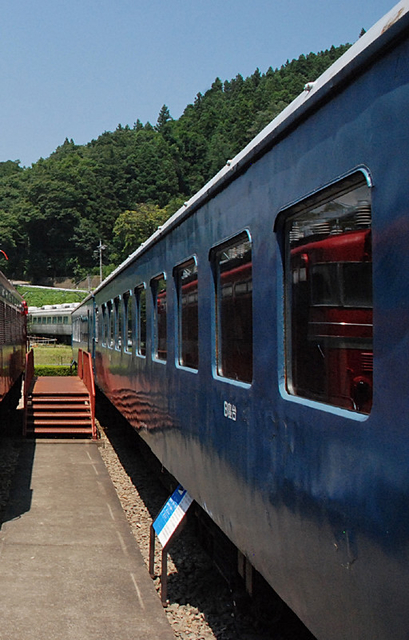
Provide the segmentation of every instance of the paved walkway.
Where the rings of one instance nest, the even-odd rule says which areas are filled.
[[[95,442],[89,441],[44,441],[25,441],[21,454],[4,523],[0,530],[0,639],[12,640],[174,640],[174,636],[124,515],[118,499]]]

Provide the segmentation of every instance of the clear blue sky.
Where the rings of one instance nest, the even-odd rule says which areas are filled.
[[[393,0],[230,0],[67,0],[0,0],[0,161],[19,159],[24,167],[51,154],[67,137],[79,144],[85,144],[106,130],[113,131],[119,124],[132,126],[137,119],[155,124],[161,106],[166,103],[173,118],[177,119],[199,91],[205,93],[217,76],[223,81],[234,77],[239,73],[246,77],[258,67],[263,73],[271,66],[275,68],[303,53],[315,52],[358,39],[362,27],[367,30],[396,4]]]

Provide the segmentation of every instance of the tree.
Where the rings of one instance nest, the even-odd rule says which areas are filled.
[[[23,168],[20,165],[20,160],[13,161],[9,160],[4,162],[0,162],[0,178],[10,176],[19,172],[23,172]]]
[[[154,231],[161,223],[208,180],[294,98],[302,91],[305,83],[314,80],[350,46],[344,45],[329,50],[300,56],[298,60],[289,61],[279,69],[269,68],[265,74],[257,70],[246,79],[239,74],[234,78],[223,82],[217,77],[206,93],[198,93],[178,120],[173,120],[165,103],[160,110],[156,126],[136,120],[133,127],[119,125],[114,132],[106,131],[86,145],[77,145],[68,137],[47,159],[41,159],[28,168],[20,166],[19,160],[0,162],[0,247],[8,253],[7,274],[16,277],[36,278],[90,272],[95,265],[94,251],[100,238],[107,247],[103,257],[110,263],[123,259]]]
[[[127,210],[120,214],[117,219],[113,228],[113,237],[119,259],[123,260],[140,246],[140,244],[146,241],[168,217],[168,213],[154,204],[148,203],[140,203],[132,210]]]
[[[168,107],[164,104],[161,109],[158,116],[157,122],[155,128],[158,132],[162,132],[165,126],[168,122],[172,120]]]

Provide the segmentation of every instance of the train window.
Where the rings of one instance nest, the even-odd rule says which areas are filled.
[[[9,342],[9,329],[10,325],[9,316],[9,308],[5,302],[4,313],[5,324],[4,335],[4,344],[8,344]]]
[[[5,325],[6,327],[5,320],[5,304],[4,302],[0,300],[0,345],[5,344]]]
[[[145,285],[141,284],[135,289],[136,311],[136,333],[137,331],[136,340],[136,351],[138,355],[146,356],[146,327],[147,323],[146,306],[146,292]]]
[[[212,251],[212,257],[216,282],[216,351],[217,373],[221,376],[251,384],[253,372],[253,334],[252,311],[252,244],[248,233],[245,232],[230,242],[218,247]]]
[[[106,346],[107,334],[106,327],[107,329],[107,309],[105,304],[101,304],[101,312],[102,316],[100,324],[100,338],[102,346]]]
[[[371,262],[366,263],[352,262],[341,262],[339,263],[330,263],[324,264],[320,263],[312,265],[310,274],[311,278],[311,304],[315,306],[325,305],[332,306],[355,307],[372,307],[371,295],[372,287],[372,267]]]
[[[166,361],[167,357],[167,298],[166,279],[165,274],[162,274],[151,281],[151,287],[154,306],[154,332],[153,353],[155,358],[159,360]]]
[[[124,345],[125,351],[129,353],[132,352],[133,344],[133,333],[132,326],[133,328],[132,297],[131,293],[132,292],[128,291],[123,294],[124,308],[125,327],[124,336]]]
[[[76,317],[74,320],[73,325],[73,341],[76,342],[80,342],[81,338],[80,333],[80,318]]]
[[[372,362],[373,358],[372,335],[372,257],[371,234],[371,193],[362,174],[345,182],[297,205],[297,211],[289,210],[285,225],[286,378],[286,388],[290,394],[366,414],[370,413],[372,402]]]
[[[177,290],[178,300],[178,360],[180,365],[196,369],[198,368],[199,360],[198,337],[198,274],[197,265],[195,259],[192,259],[187,262],[177,267],[174,272]]]
[[[108,320],[107,325],[107,344],[109,348],[114,348],[114,313],[113,304],[110,299],[107,303]]]
[[[89,339],[89,312],[87,312],[87,316],[83,315],[81,317],[81,341],[87,343],[88,343]]]
[[[95,306],[95,330],[94,328],[95,342],[97,343],[99,342],[100,332],[100,310],[98,306]]]
[[[8,307],[9,313],[8,312],[8,317],[6,319],[8,326],[8,341],[11,345],[13,342],[14,330],[14,325],[13,321],[14,311],[11,307]]]
[[[6,305],[6,344],[11,344],[12,342],[12,325],[13,327],[12,318],[12,311],[10,307]]]
[[[122,344],[122,331],[123,319],[121,299],[118,295],[114,300],[115,322],[114,320],[115,328],[115,348],[120,351]]]

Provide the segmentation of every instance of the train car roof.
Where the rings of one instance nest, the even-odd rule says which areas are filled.
[[[0,271],[0,296],[5,297],[11,299],[10,296],[14,297],[14,302],[17,304],[23,302],[23,298],[3,272]]]
[[[94,294],[111,281],[134,260],[173,228],[178,225],[208,200],[213,197],[244,171],[259,157],[265,154],[289,129],[293,127],[313,109],[317,109],[320,103],[328,99],[341,86],[349,82],[401,36],[409,26],[409,0],[402,0],[394,7],[354,44],[314,82],[306,84],[303,92],[292,102],[273,120],[240,152],[231,160],[200,190],[193,196],[144,243],[119,266],[95,289]],[[89,295],[84,302],[93,295]]]
[[[40,307],[34,306],[29,306],[28,309],[30,313],[41,313],[45,314],[51,311],[57,313],[63,312],[68,313],[75,309],[80,303],[63,303],[56,305],[44,305]]]

